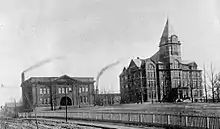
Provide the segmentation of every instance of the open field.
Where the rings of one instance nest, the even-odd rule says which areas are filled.
[[[204,103],[152,103],[144,103],[142,104],[125,104],[109,106],[97,106],[93,107],[75,108],[68,108],[68,111],[71,112],[79,112],[84,111],[95,112],[99,111],[108,112],[154,112],[173,113],[181,113],[179,112],[186,114],[207,114],[216,115],[220,114],[220,104]],[[64,112],[65,110],[65,108],[61,110],[56,110],[56,112]]]

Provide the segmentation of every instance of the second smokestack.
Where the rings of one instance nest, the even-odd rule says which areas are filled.
[[[25,80],[25,76],[23,71],[21,74],[21,82],[22,84]]]

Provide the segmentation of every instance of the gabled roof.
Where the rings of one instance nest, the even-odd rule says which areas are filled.
[[[168,40],[171,36],[172,35],[176,34],[175,33],[173,28],[171,24],[170,23],[169,19],[167,17],[167,20],[162,34],[159,45],[160,46],[167,42]]]
[[[125,66],[119,76],[123,75],[126,71],[127,70]]]
[[[79,81],[74,79],[66,75],[64,75],[54,80],[53,82],[81,82]]]
[[[48,83],[53,82],[59,79],[70,79],[81,82],[90,83],[95,82],[93,77],[70,77],[66,75],[64,75],[60,77],[32,77],[23,82],[24,83]]]
[[[145,59],[146,64],[147,62],[151,62],[155,64],[158,62],[156,62],[150,58],[146,58],[148,59]]]
[[[143,60],[141,59],[132,59],[136,65],[137,67],[141,67]]]
[[[150,59],[153,60],[156,64],[159,60],[159,54],[160,56],[159,51],[157,51],[153,56],[152,55]]]

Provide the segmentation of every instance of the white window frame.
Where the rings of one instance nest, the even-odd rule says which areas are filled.
[[[47,89],[45,88],[44,87],[43,94],[46,94],[47,93]]]
[[[84,85],[82,88],[82,92],[86,92],[84,90]]]
[[[79,87],[79,93],[81,93],[81,87]]]
[[[62,88],[62,94],[65,94],[65,88]]]
[[[65,91],[66,89],[66,93],[68,93],[68,88],[66,86]]]
[[[44,99],[40,98],[40,103],[43,104],[43,100]]]
[[[51,89],[47,88],[47,94],[50,94],[50,90]]]
[[[85,92],[88,92],[88,86],[85,87]]]
[[[58,88],[58,93],[61,94],[62,93],[61,88]]]
[[[40,88],[40,94],[43,94],[43,90],[44,89]]]

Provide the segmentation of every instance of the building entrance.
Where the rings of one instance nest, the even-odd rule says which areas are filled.
[[[72,105],[72,102],[70,98],[68,97],[62,97],[60,103],[61,106],[65,106],[66,105],[66,101],[68,106]]]

